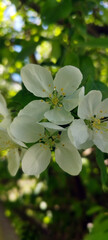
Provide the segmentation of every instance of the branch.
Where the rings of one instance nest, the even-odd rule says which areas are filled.
[[[108,36],[108,25],[100,26],[93,24],[88,24],[87,27],[87,32],[91,35],[95,37],[100,37],[98,36],[104,35]]]

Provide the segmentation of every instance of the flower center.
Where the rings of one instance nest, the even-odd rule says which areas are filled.
[[[91,118],[91,122],[90,120],[85,120],[85,122],[91,130],[95,129],[97,133],[100,129],[101,131],[99,132],[103,133],[104,130],[104,132],[108,131],[107,125],[108,119],[108,117],[103,117],[99,119],[98,120],[95,116]]]
[[[60,94],[56,91],[58,90],[54,90],[52,94],[49,95],[49,99],[46,101],[50,104],[51,108],[52,109],[56,107],[62,107],[63,106],[62,101],[64,97],[64,95],[58,95]]]
[[[58,104],[59,100],[57,97],[53,97],[52,99],[52,103],[56,106]]]
[[[92,127],[97,129],[98,130],[102,129],[101,128],[101,120],[99,119],[97,119],[93,117]]]
[[[50,150],[54,150],[55,146],[55,144],[60,142],[60,133],[59,135],[58,131],[54,133],[53,132],[52,136],[48,130],[45,130],[45,132],[44,137],[39,140],[39,142],[44,144],[50,148]]]

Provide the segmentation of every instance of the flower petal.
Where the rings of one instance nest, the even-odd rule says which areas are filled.
[[[7,104],[6,103],[5,99],[1,93],[0,94],[0,102],[6,107]]]
[[[41,97],[47,97],[52,93],[53,89],[53,80],[50,72],[46,69],[45,68],[38,65],[32,64],[27,64],[26,66],[22,68],[21,72],[21,76],[24,84],[26,88],[36,96]]]
[[[8,152],[7,158],[8,160],[8,169],[11,175],[14,176],[15,176],[19,168],[20,162],[20,156],[18,150],[18,148],[13,148],[15,149],[10,149]]]
[[[83,119],[89,119],[95,115],[96,115],[96,111],[97,107],[100,103],[102,98],[102,95],[100,91],[93,90],[91,91],[85,96],[84,97],[79,105],[78,110],[78,116]]]
[[[96,110],[96,112],[97,118],[108,117],[108,98],[106,99],[99,104]]]
[[[64,129],[67,131],[63,131],[60,136],[60,142],[61,144],[65,144],[65,146],[69,146],[67,145],[70,144],[70,138],[69,140],[67,129]]]
[[[79,69],[73,66],[66,66],[62,68],[57,72],[57,73],[54,80],[54,85],[61,96],[62,90],[65,94],[66,95],[70,95],[77,89],[81,82],[82,78],[82,74]]]
[[[93,141],[96,146],[103,152],[108,153],[108,131],[106,132],[99,131],[95,131],[94,134]]]
[[[41,122],[40,125],[44,126],[44,127],[49,129],[61,131],[66,130],[64,128],[57,125],[53,123],[47,122]]]
[[[18,115],[19,116],[26,115],[31,117],[32,115],[32,119],[36,121],[37,122],[41,121],[44,117],[44,113],[48,111],[50,109],[50,105],[44,101],[42,100],[35,100],[33,101],[28,104],[21,110],[20,111]]]
[[[44,127],[39,124],[34,122],[32,119],[32,117],[30,117],[23,115],[25,116],[20,116],[15,118],[11,124],[10,127],[10,131],[13,136],[17,139],[26,143],[30,143],[38,141],[43,135],[44,133]]]
[[[7,107],[0,102],[0,114],[4,116],[5,118],[8,114],[9,116],[9,111],[8,111]]]
[[[6,150],[10,148],[16,147],[16,145],[11,139],[8,134],[6,130],[2,128],[0,128],[0,151]]]
[[[66,143],[66,146],[64,141],[64,145],[63,143],[56,144],[55,157],[56,161],[60,167],[61,168],[66,172],[70,174],[71,175],[78,175],[81,170],[82,166],[81,158],[80,155],[77,150],[71,142],[68,143],[68,147]]]
[[[51,151],[50,150],[47,146],[43,144],[38,143],[34,145],[28,149],[24,155],[23,159],[22,160],[22,168],[24,172],[25,173],[29,175],[33,175],[37,176],[46,169],[50,162],[51,155]]]
[[[25,144],[14,137],[12,135],[10,129],[10,125],[7,129],[7,132],[10,138],[13,142],[14,143],[15,143],[17,147],[20,146],[25,147],[23,148],[27,148],[27,146]]]
[[[7,105],[5,99],[0,92],[0,103],[6,107]]]
[[[68,135],[71,142],[73,143],[74,140],[74,144],[77,148],[80,144],[82,144],[87,141],[87,140],[89,137],[88,128],[84,122],[83,120],[79,119],[75,120],[74,120],[68,129]]]
[[[82,148],[84,150],[90,148],[94,145],[93,141],[88,138],[86,142],[78,146],[77,145],[77,149],[81,150]]]
[[[72,122],[73,118],[73,117],[70,112],[67,112],[62,106],[61,108],[57,108],[50,110],[43,115],[50,121],[56,124],[61,125],[67,124],[71,122]]]
[[[0,127],[5,128],[3,129],[7,129],[11,122],[11,117],[12,116],[8,115],[7,116],[3,118],[3,119],[0,123]]]
[[[79,105],[80,102],[84,96],[84,87],[81,87],[81,88],[77,90],[70,96],[68,96],[64,97],[63,102],[64,107],[67,111],[71,111],[72,110]]]

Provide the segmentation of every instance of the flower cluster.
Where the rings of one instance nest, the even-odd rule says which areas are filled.
[[[3,96],[0,93],[0,151],[2,151],[7,150],[8,168],[10,174],[14,176],[16,173],[19,167],[20,163],[21,156],[23,155],[24,149],[23,151],[22,147],[26,147],[26,145],[11,135],[10,128],[11,120],[11,116],[9,110],[7,108],[6,102]]]
[[[0,144],[1,150],[8,149],[8,167],[11,174],[15,175],[19,167],[20,161],[21,161],[22,168],[25,174],[38,176],[46,169],[49,164],[51,159],[52,151],[55,152],[55,160],[60,167],[66,172],[72,175],[77,175],[81,172],[82,164],[81,157],[77,149],[85,149],[94,145],[94,144],[102,151],[108,153],[108,99],[102,101],[102,95],[100,91],[92,90],[86,95],[84,95],[84,87],[80,87],[82,79],[82,74],[78,68],[71,66],[66,66],[60,69],[57,73],[54,80],[53,79],[50,72],[45,68],[41,66],[33,64],[28,64],[20,70],[23,83],[28,90],[36,96],[36,100],[32,101],[19,111],[18,115],[11,121],[11,117],[6,105],[4,98],[0,94]],[[77,108],[77,120],[75,118],[76,106]],[[22,154],[18,153],[22,152]]]

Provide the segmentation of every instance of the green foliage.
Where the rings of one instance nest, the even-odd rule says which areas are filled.
[[[104,153],[100,151],[100,150],[96,148],[96,160],[101,172],[101,176],[102,184],[105,185],[107,180],[107,173],[106,168],[104,162]]]
[[[103,99],[108,98],[108,7],[106,1],[94,0],[87,0],[83,1],[79,0],[20,0],[12,0],[8,1],[0,1],[0,89],[2,93],[6,98],[13,118],[15,117],[22,108],[28,103],[37,98],[25,89],[21,82],[20,75],[20,71],[23,66],[28,63],[40,64],[48,68],[54,76],[59,68],[68,65],[79,67],[83,75],[82,85],[84,85],[86,93],[94,89],[102,91]],[[81,174],[76,177],[72,177],[61,171],[54,160],[54,156],[49,168],[38,178],[25,176],[20,169],[15,177],[11,177],[8,172],[5,151],[0,156],[0,200],[5,206],[5,213],[10,219],[18,235],[21,240],[51,240],[71,240],[108,240],[108,191],[107,168],[104,164],[104,160],[108,158],[108,154],[105,154],[98,150],[90,149],[90,153],[82,152],[83,162],[83,168]],[[88,223],[92,223],[93,227],[87,235],[87,229]],[[76,107],[74,114],[78,111]]]
[[[72,4],[71,0],[64,1],[66,0],[58,1],[54,0],[50,1],[51,0],[46,0],[44,4],[41,12],[42,14],[42,18],[44,23],[46,24],[53,23],[62,19],[66,19],[70,14],[72,10]]]
[[[92,229],[90,234],[83,239],[85,240],[97,240],[95,239],[102,240],[100,239],[107,240],[108,238],[108,215],[106,213],[102,213],[98,215],[95,220],[93,224],[93,229]]]

